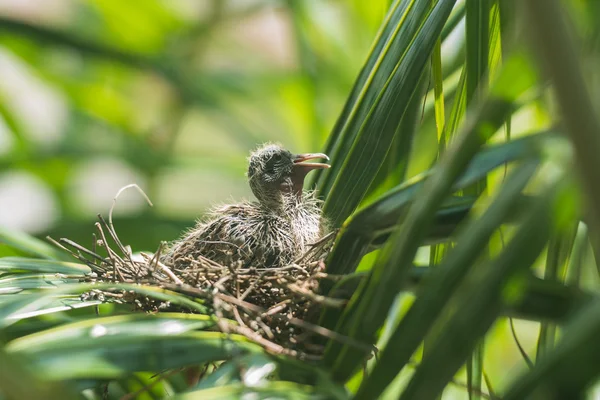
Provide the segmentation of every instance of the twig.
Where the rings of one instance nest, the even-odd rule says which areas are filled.
[[[132,188],[134,188],[138,191],[151,207],[154,205],[146,194],[137,184],[133,183],[125,186],[120,189],[119,190],[113,199],[113,202],[111,207],[109,211],[109,224],[112,230],[114,231],[114,227],[112,219],[112,215],[114,208],[115,208],[118,197],[126,190]]]
[[[269,271],[264,271],[264,272],[260,274],[258,278],[248,287],[242,295],[243,296],[238,296],[239,300],[243,300],[250,294],[252,290],[254,290],[262,279],[267,273]]]
[[[303,297],[307,298],[316,303],[323,304],[328,307],[337,308],[342,308],[348,302],[345,300],[336,299],[317,294],[309,290],[302,288],[295,284],[288,284],[287,287],[293,292]]]
[[[269,326],[263,322],[260,316],[255,320],[255,321],[265,333],[270,340],[274,340],[275,336]]]
[[[168,267],[161,262],[157,260],[156,262],[160,269],[166,274],[178,285],[182,285],[184,284],[182,280],[177,277]]]
[[[103,231],[102,226],[104,226],[115,243],[119,247],[119,251],[123,254],[127,255],[127,251],[124,246],[120,243],[119,239],[115,235],[110,229],[108,225],[102,216],[98,213],[98,217],[100,221],[95,224],[95,225],[101,234],[104,243],[107,250],[112,252],[113,258],[117,258],[120,262],[124,264],[125,262],[116,252],[111,249],[109,244]]]
[[[113,222],[112,217],[113,212],[117,202],[118,197],[126,190],[130,188],[135,188],[142,196],[147,202],[151,207],[153,204],[145,193],[136,183],[130,184],[123,187],[119,190],[113,199],[112,207],[110,207],[108,221],[109,232],[124,255],[126,255],[130,262],[133,262],[131,258],[131,254],[126,249],[121,242],[116,233]]]
[[[269,316],[278,313],[280,313],[287,308],[288,304],[292,301],[289,299],[287,299],[273,306],[267,310],[264,314],[265,315]]]
[[[95,253],[78,244],[77,243],[65,238],[62,238],[58,240],[60,242],[68,245],[102,262],[106,262],[106,259]]]
[[[289,317],[278,314],[273,314],[270,316],[277,318],[282,318],[288,321],[292,324],[318,334],[361,349],[372,351],[374,346],[359,342],[349,337],[340,334],[336,332],[323,327],[312,324],[294,317]],[[260,307],[253,304],[238,300],[234,297],[218,293],[214,297],[219,297],[228,302],[259,314],[264,314],[265,310]]]
[[[120,280],[125,280],[125,279],[119,270],[116,262],[114,256],[119,257],[115,254],[113,254],[113,252],[110,248],[107,241],[103,230],[99,222],[95,224],[100,234],[107,252],[108,256],[109,257],[111,262],[111,266],[113,267],[113,279],[115,279],[117,275],[122,279]]]
[[[76,253],[64,246],[60,243],[49,236],[45,238],[52,243],[54,245],[68,253],[78,260],[84,263],[94,270],[96,268],[101,271],[105,271],[106,270],[99,265],[98,265],[83,257],[79,254]]]
[[[160,258],[165,242],[163,241],[161,241],[159,245],[159,247],[155,254],[154,254],[152,259],[150,261],[150,265],[154,264],[154,268],[158,267],[157,266],[158,261]]]

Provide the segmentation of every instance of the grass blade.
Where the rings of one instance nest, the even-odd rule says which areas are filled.
[[[363,383],[356,397],[358,399],[368,398],[384,389],[407,363],[425,337],[430,328],[443,310],[449,299],[456,291],[460,283],[473,267],[475,262],[491,236],[513,210],[514,199],[521,193],[537,169],[538,162],[529,162],[518,169],[506,183],[498,196],[482,216],[465,229],[457,241],[457,246],[451,250],[440,266],[434,270],[430,278],[417,293],[417,298],[392,335],[385,349],[381,352],[379,361],[370,375]]]
[[[262,350],[261,348],[236,335],[228,335],[217,332],[188,332],[175,335],[171,332],[163,332],[147,333],[136,334],[83,336],[71,337],[58,341],[51,336],[47,336],[47,342],[39,339],[33,341],[27,336],[15,340],[7,345],[7,350],[10,354],[27,356],[36,368],[43,372],[46,378],[52,380],[81,379],[111,379],[128,376],[133,371],[159,371],[207,362],[223,360],[233,356]],[[102,325],[98,325],[97,333],[101,331]]]
[[[490,0],[466,0],[466,91],[467,105],[480,96],[476,93],[482,93],[487,86],[486,82],[482,82],[488,71],[489,49],[489,30]]]
[[[66,284],[58,288],[41,293],[7,296],[10,300],[3,302],[0,311],[0,328],[11,325],[23,319],[49,313],[64,311],[75,307],[79,304],[90,305],[98,304],[100,302],[83,302],[77,297],[73,304],[66,304],[56,307],[55,300],[65,298],[72,301],[72,294],[79,295],[94,289],[101,290],[119,290],[135,292],[158,300],[167,301],[173,304],[182,306],[201,314],[208,314],[208,308],[199,302],[190,299],[182,295],[163,289],[151,286],[131,284],[115,284],[107,283],[85,284]]]
[[[596,380],[600,370],[600,365],[597,361],[600,356],[600,342],[597,338],[600,334],[600,299],[596,299],[581,311],[565,329],[561,339],[554,350],[548,353],[546,357],[530,371],[518,378],[508,389],[503,397],[504,400],[518,400],[526,398],[538,398],[571,399],[584,398],[585,389]]]
[[[52,273],[70,275],[78,275],[82,276],[91,272],[90,268],[82,264],[68,262],[49,260],[44,260],[20,257],[4,257],[0,259],[0,272],[7,272],[14,273],[27,271],[29,272],[48,273]]]
[[[56,260],[67,260],[71,258],[68,255],[54,247],[38,239],[24,233],[20,232],[11,231],[0,227],[0,242],[11,247],[24,252],[29,255],[35,256],[41,258]]]
[[[388,238],[390,233],[399,227],[404,221],[400,219],[422,188],[425,179],[437,171],[435,167],[418,178],[416,182],[410,181],[391,190],[377,200],[356,212],[342,227],[339,234],[333,251],[328,261],[328,272],[334,274],[344,274],[354,271],[363,255],[367,253],[374,243],[384,243]],[[538,157],[546,141],[559,138],[555,133],[548,132],[533,135],[498,145],[488,147],[476,155],[464,172],[453,186],[452,191],[459,190],[473,184],[498,167],[515,160]],[[434,226],[429,233],[429,239],[439,238],[439,232],[451,232],[471,208],[464,209],[465,203],[459,204],[452,202],[443,205],[438,212]],[[448,226],[448,221],[452,221],[452,226]]]
[[[412,204],[401,230],[396,230],[380,254],[368,281],[355,295],[347,307],[336,329],[341,333],[360,341],[374,343],[376,332],[382,325],[397,293],[407,276],[408,269],[432,222],[435,211],[450,191],[454,183],[486,140],[492,136],[512,111],[514,102],[531,84],[535,77],[525,60],[518,57],[505,64],[503,72],[493,89],[491,95],[469,122],[442,158],[435,174],[428,178],[420,193],[419,201]],[[325,355],[327,363],[332,366],[332,371],[336,380],[344,381],[356,370],[366,355],[356,349],[329,342]]]
[[[366,101],[369,97],[372,102],[373,95],[367,97],[367,83],[373,80],[374,76],[377,72],[378,62],[383,55],[385,48],[397,27],[398,22],[406,12],[409,2],[401,0],[395,0],[391,6],[385,19],[375,39],[366,61],[359,74],[332,131],[328,137],[327,143],[325,147],[325,153],[331,157],[347,153],[355,137],[348,134],[344,134],[345,125],[350,117],[356,110],[360,101]],[[321,194],[324,194],[324,188],[332,178],[332,173],[323,174],[323,171],[316,171],[306,180],[311,183],[306,186],[317,186]],[[389,76],[390,70],[388,64],[382,64],[383,71],[380,71],[381,74]]]
[[[532,265],[546,245],[552,225],[549,216],[553,204],[551,200],[555,198],[555,188],[550,188],[540,198],[538,203],[531,207],[531,211],[502,253],[494,260],[489,268],[476,270],[471,282],[459,295],[454,304],[448,306],[455,311],[443,328],[438,333],[432,346],[399,399],[433,398],[441,393],[443,389],[467,359],[477,344],[500,314],[503,303],[511,301],[505,292],[519,283],[520,278]],[[444,363],[440,363],[439,359],[444,359]]]
[[[563,282],[566,274],[566,268],[568,263],[575,238],[576,229],[574,227],[564,232],[558,232],[550,238],[547,252],[546,263],[544,274],[544,280],[551,281]],[[540,325],[540,332],[538,337],[536,357],[536,362],[542,359],[546,353],[554,347],[556,338],[557,329],[556,325],[545,322]]]
[[[390,44],[390,52],[388,56],[381,59],[381,65],[391,69],[389,76],[380,76],[372,81],[368,89],[375,97],[371,107],[366,108],[364,103],[360,103],[358,112],[352,115],[344,128],[356,136],[349,151],[335,154],[333,158],[341,161],[328,172],[333,180],[330,185],[320,185],[320,194],[327,196],[323,211],[335,227],[339,227],[346,218],[353,212],[365,195],[373,179],[377,174],[394,138],[398,125],[405,114],[407,106],[417,94],[417,88],[420,77],[438,36],[453,7],[455,0],[438,0],[431,9],[431,2],[412,0],[397,28],[398,34]]]
[[[211,400],[243,398],[269,399],[274,398],[279,399],[300,400],[323,399],[328,398],[329,393],[321,393],[313,387],[299,385],[294,383],[278,381],[273,381],[263,386],[257,387],[250,387],[240,383],[214,388],[193,391],[173,397],[178,400]]]
[[[572,40],[572,33],[564,18],[564,12],[557,0],[528,0],[523,2],[533,39],[534,50],[538,52],[541,67],[550,77],[555,89],[557,102],[564,120],[564,125],[574,147],[587,208],[594,252],[600,255],[600,185],[598,185],[600,169],[600,121],[588,90],[589,83],[584,80],[579,62],[580,58],[575,50],[578,46]]]

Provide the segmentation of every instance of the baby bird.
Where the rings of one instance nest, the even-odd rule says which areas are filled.
[[[190,267],[191,261],[204,257],[224,265],[239,265],[240,267],[273,268],[287,265],[307,251],[310,244],[316,242],[325,233],[326,225],[321,215],[320,201],[314,196],[314,192],[303,192],[304,177],[313,169],[329,168],[328,164],[303,162],[315,159],[328,159],[327,155],[320,153],[301,154],[295,155],[276,144],[266,144],[250,154],[247,176],[250,188],[258,201],[222,206],[211,211],[208,219],[199,223],[179,240],[175,242],[160,260],[179,269]]]

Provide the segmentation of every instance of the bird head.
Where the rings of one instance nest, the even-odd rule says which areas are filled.
[[[272,206],[283,203],[287,199],[301,199],[304,179],[310,170],[328,168],[329,164],[319,163],[310,163],[304,162],[315,159],[329,159],[325,154],[319,153],[293,154],[279,145],[275,144],[265,144],[250,154],[249,160],[248,177],[250,186],[254,194],[261,203]]]

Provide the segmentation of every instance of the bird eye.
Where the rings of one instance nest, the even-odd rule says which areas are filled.
[[[265,167],[266,172],[271,174],[275,172],[275,168],[278,163],[282,160],[282,155],[278,153],[277,153],[272,156],[271,157],[266,164],[266,169]]]
[[[276,158],[272,158],[267,162],[265,170],[268,173],[274,173],[276,161],[278,161],[274,159]]]

